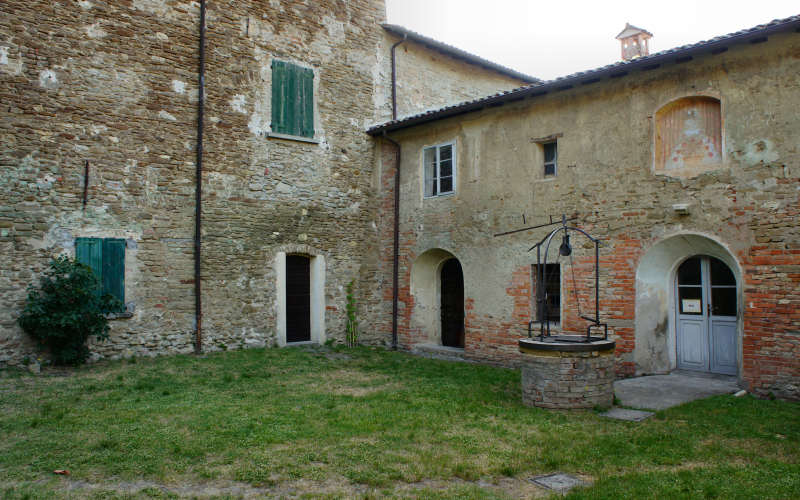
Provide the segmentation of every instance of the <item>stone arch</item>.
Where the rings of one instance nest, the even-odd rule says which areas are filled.
[[[415,260],[411,268],[410,292],[414,299],[414,307],[411,317],[411,327],[421,333],[421,340],[425,343],[437,345],[442,345],[441,304],[441,269],[448,260],[455,259],[461,262],[455,254],[440,248],[433,248],[422,253]]]
[[[635,322],[635,345],[633,354],[637,374],[665,373],[675,369],[677,364],[676,345],[676,309],[674,287],[676,273],[679,266],[690,257],[698,255],[705,255],[717,258],[726,264],[731,270],[736,278],[737,288],[738,351],[739,373],[741,373],[741,350],[743,301],[742,292],[742,270],[737,260],[726,246],[711,236],[697,233],[674,234],[658,241],[648,249],[640,260],[636,273]]]
[[[326,341],[325,311],[326,254],[308,245],[289,245],[279,246],[275,252],[273,262],[276,279],[276,341],[279,346],[285,346],[287,342],[287,309],[286,296],[287,290],[286,255],[302,255],[309,258],[310,274],[310,315],[311,343],[322,344]]]

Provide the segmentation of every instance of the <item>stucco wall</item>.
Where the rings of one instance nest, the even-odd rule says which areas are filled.
[[[654,332],[636,331],[636,271],[643,254],[662,239],[681,233],[705,235],[727,248],[743,271],[740,299],[740,378],[751,390],[797,398],[800,375],[800,242],[798,190],[800,171],[797,137],[800,119],[793,110],[800,101],[800,88],[795,76],[800,70],[800,40],[795,34],[773,35],[767,43],[732,48],[727,52],[653,70],[424,125],[391,134],[402,145],[401,230],[403,237],[401,283],[406,286],[415,257],[432,248],[444,248],[458,257],[464,269],[467,312],[467,355],[507,363],[515,361],[514,339],[521,334],[526,318],[519,303],[520,275],[536,258],[526,250],[546,234],[544,229],[494,239],[493,234],[523,226],[523,213],[529,225],[548,221],[549,216],[577,215],[579,226],[605,241],[601,250],[601,314],[617,341],[617,372],[622,375],[653,370],[634,356],[639,335],[652,335],[666,317],[651,322]],[[654,118],[656,111],[674,99],[694,95],[709,95],[721,100],[724,153],[718,166],[687,178],[654,173]],[[450,141],[457,143],[457,191],[452,195],[423,200],[421,173],[422,147]],[[575,283],[583,310],[593,307],[590,248],[574,238]],[[577,332],[587,324],[578,318],[570,265],[562,260],[563,326]],[[418,299],[408,290],[401,297],[405,307],[402,343],[408,347],[426,336],[412,328]],[[558,176],[545,179],[541,145],[535,141],[558,133]],[[671,205],[688,203],[689,215],[679,215]]]
[[[501,91],[517,88],[527,83],[515,78],[499,73],[431,49],[417,42],[406,40],[396,48],[397,100],[398,118],[486,96]],[[378,88],[378,94],[385,104],[391,102],[391,88],[390,84],[391,67],[390,51],[391,45],[401,40],[397,35],[386,33],[382,41],[381,52],[386,59],[383,70],[389,78],[385,78],[386,86]]]

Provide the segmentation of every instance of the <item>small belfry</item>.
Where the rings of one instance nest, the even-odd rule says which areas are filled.
[[[615,37],[621,42],[621,56],[624,61],[628,61],[649,55],[649,44],[648,40],[653,37],[653,34],[645,30],[632,25],[626,22],[625,28]]]

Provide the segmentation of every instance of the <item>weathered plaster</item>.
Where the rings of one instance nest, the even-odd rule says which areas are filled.
[[[401,263],[433,248],[446,248],[458,257],[464,270],[468,312],[466,352],[475,349],[478,357],[488,357],[492,349],[505,349],[525,330],[516,293],[520,270],[536,261],[528,249],[546,234],[547,228],[494,239],[495,233],[548,221],[548,216],[577,215],[578,225],[601,239],[600,314],[617,342],[617,370],[620,375],[669,371],[676,365],[671,281],[676,266],[693,252],[717,256],[735,270],[740,289],[740,378],[752,390],[797,396],[792,380],[800,375],[793,336],[800,325],[790,305],[797,301],[796,249],[800,243],[796,222],[799,192],[796,171],[800,152],[795,137],[800,121],[791,104],[800,100],[800,88],[792,75],[800,70],[796,34],[770,36],[770,43],[733,48],[725,53],[529,99],[397,131],[390,136],[402,145],[401,235]],[[679,96],[714,95],[722,101],[722,160],[709,169],[682,177],[653,172],[653,113]],[[562,330],[583,331],[587,322],[580,320],[573,289],[578,288],[582,312],[593,308],[592,256],[590,247],[575,245],[573,255],[576,287],[572,286],[570,259],[562,259]],[[425,146],[451,141],[457,144],[458,191],[452,195],[422,199],[422,151]],[[558,175],[544,178],[541,138],[558,135]],[[412,343],[419,337],[414,323],[401,323],[401,342]],[[416,309],[428,307],[415,296],[406,302],[405,322],[415,319]],[[409,281],[408,264],[401,268],[401,290]],[[491,337],[482,333],[489,328],[498,330]],[[685,215],[673,208],[686,205]],[[702,235],[672,238],[679,234]]]

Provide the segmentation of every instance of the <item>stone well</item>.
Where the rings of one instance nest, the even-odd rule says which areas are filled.
[[[613,403],[614,357],[615,342],[611,340],[594,340],[590,342],[579,342],[580,337],[558,336],[541,340],[537,337],[519,339],[519,348],[521,353],[522,391],[523,403],[529,406],[557,409],[572,409],[602,407],[610,407]]]

